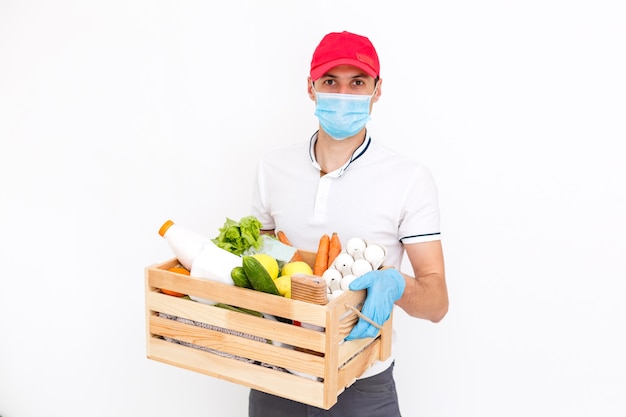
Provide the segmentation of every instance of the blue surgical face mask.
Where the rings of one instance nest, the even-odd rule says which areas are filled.
[[[364,128],[366,124],[370,119],[370,105],[371,99],[376,91],[377,86],[371,95],[337,94],[339,93],[319,93],[313,88],[317,101],[315,113],[323,130],[336,140],[342,140],[355,135]]]

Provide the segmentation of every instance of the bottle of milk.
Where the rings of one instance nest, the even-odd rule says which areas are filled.
[[[172,220],[168,220],[159,228],[159,233],[166,241],[177,259],[184,267],[190,271],[190,276],[199,278],[208,279],[234,286],[231,276],[231,271],[236,266],[241,266],[242,260],[239,256],[233,254],[215,245],[208,237],[189,229],[176,225]],[[213,301],[190,295],[191,299],[209,304],[216,304]]]

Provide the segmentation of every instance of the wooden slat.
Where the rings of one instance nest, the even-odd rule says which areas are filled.
[[[204,351],[168,342],[161,339],[151,338],[149,342],[151,355],[147,356],[151,359],[242,385],[285,398],[319,407],[324,407],[322,398],[323,390],[323,383],[288,373],[279,371],[231,358],[223,357]]]
[[[287,369],[320,377],[324,377],[324,359],[319,356],[298,351],[292,348],[275,346],[270,343],[251,339],[241,336],[226,333],[216,330],[208,329],[174,320],[155,316],[151,316],[150,321],[150,329],[152,334],[175,339],[228,354],[273,365]]]
[[[326,357],[324,387],[324,407],[329,408],[332,402],[336,401],[336,397],[339,390],[337,378],[336,377],[339,365],[338,362],[338,352],[340,340],[339,335],[340,318],[345,307],[338,303],[333,303],[327,308],[326,349]]]
[[[389,319],[385,322],[381,331],[381,342],[380,355],[379,360],[383,361],[387,359],[391,356],[392,350],[392,330],[393,314],[393,310]]]
[[[348,387],[368,368],[378,359],[380,348],[380,340],[378,337],[364,349],[355,356],[340,369],[339,368],[337,379],[339,387]]]
[[[292,319],[299,317],[300,321],[320,326],[325,326],[325,310],[324,306],[317,305],[257,291],[228,285],[218,282],[176,274],[163,269],[159,267],[151,267],[147,273],[150,287],[167,289],[178,292],[235,306],[243,307],[276,316]]]
[[[369,338],[365,338],[361,339],[346,341],[339,345],[338,354],[338,366],[339,368],[343,366],[355,356],[365,349],[368,346],[373,343],[377,339]]]
[[[258,317],[196,302],[163,294],[158,292],[149,292],[146,296],[147,308],[153,311],[160,312],[248,334],[320,352],[324,352],[326,336],[324,332],[319,332],[285,323]]]

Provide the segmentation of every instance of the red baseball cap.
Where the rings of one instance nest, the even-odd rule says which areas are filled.
[[[322,76],[330,69],[339,65],[346,64],[355,66],[364,71],[369,75],[375,78],[379,76],[380,70],[380,66],[377,53],[373,45],[367,37],[345,31],[341,32],[334,32],[326,34],[314,52],[311,63],[310,75],[313,81],[317,80]]]

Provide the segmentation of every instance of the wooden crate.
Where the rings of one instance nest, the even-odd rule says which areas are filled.
[[[365,297],[365,291],[348,291],[325,305],[319,305],[174,273],[167,270],[179,263],[176,259],[146,267],[147,358],[229,381],[275,395],[329,410],[336,403],[338,395],[377,359],[386,360],[391,352],[391,319],[386,322],[378,337],[348,341],[342,341],[359,318],[350,307],[360,308]],[[318,326],[317,330],[217,307],[162,293],[160,289],[170,290],[268,314],[273,316]]]

